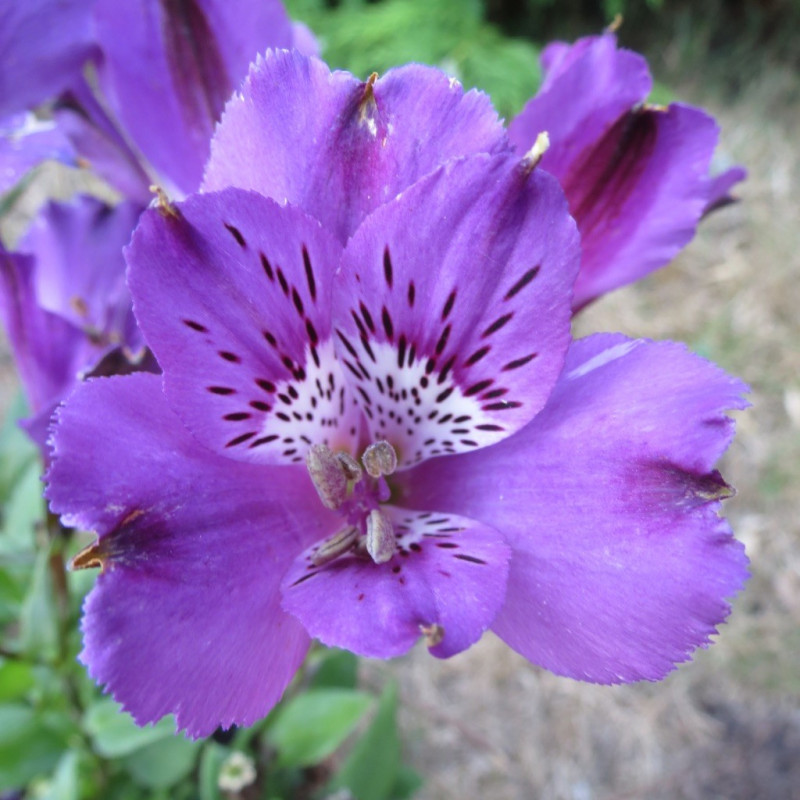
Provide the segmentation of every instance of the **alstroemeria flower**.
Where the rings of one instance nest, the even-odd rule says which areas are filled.
[[[633,52],[617,48],[615,35],[583,38],[572,45],[551,43],[541,55],[546,77],[540,89],[509,126],[509,138],[521,154],[530,149],[541,131],[549,133],[550,146],[540,165],[560,180],[581,233],[582,253],[581,271],[575,286],[575,311],[605,293],[634,281],[665,265],[690,241],[703,214],[730,201],[728,191],[747,174],[738,166],[713,179],[708,174],[718,135],[718,128],[712,117],[697,108],[675,103],[666,108],[645,104],[653,84],[645,58]]]
[[[293,25],[279,0],[125,0],[40,0],[16,4],[7,21],[0,15],[0,31],[7,32],[8,43],[0,36],[0,73],[8,82],[0,110],[3,117],[58,96],[54,112],[55,122],[72,144],[72,153],[56,153],[66,162],[87,164],[128,197],[144,203],[150,198],[149,184],[156,182],[173,195],[182,196],[199,186],[214,127],[229,96],[247,74],[249,63],[268,48],[298,47],[307,52],[316,50],[313,38],[305,28]],[[88,59],[96,69],[100,92],[97,97],[80,71]],[[37,147],[22,140],[18,146],[26,165],[36,153]],[[48,38],[41,32],[57,31]]]
[[[678,346],[601,336],[570,343],[571,292],[579,261],[579,239],[558,183],[525,159],[480,153],[452,159],[367,214],[361,193],[344,210],[329,209],[323,225],[304,210],[236,187],[190,197],[169,216],[147,212],[128,252],[130,286],[139,323],[165,374],[104,378],[82,384],[58,414],[47,497],[66,523],[97,531],[99,539],[76,559],[76,566],[103,568],[85,606],[83,662],[142,724],[170,712],[194,736],[260,718],[275,704],[303,658],[311,637],[370,657],[396,657],[423,637],[434,656],[449,657],[474,644],[489,627],[530,659],[562,674],[606,683],[661,677],[711,637],[744,579],[746,559],[717,510],[727,487],[712,467],[733,433],[724,409],[742,407],[742,384]],[[333,176],[351,175],[366,183],[397,153],[413,149],[416,116],[394,117],[370,84],[339,119],[339,149],[321,139]],[[336,179],[322,183],[319,167],[285,179],[303,197],[330,187],[330,204],[340,201]],[[412,68],[394,83],[395,104],[419,99],[419,77]],[[300,130],[289,117],[271,117],[274,128],[289,137]],[[289,175],[288,166],[262,155],[270,174]],[[317,104],[307,114],[325,126],[330,109]]]
[[[56,405],[67,396],[81,376],[93,371],[106,359],[123,362],[140,357],[144,344],[132,311],[130,297],[124,278],[125,264],[122,253],[143,208],[129,201],[112,208],[94,198],[80,197],[68,204],[52,202],[46,206],[17,247],[17,252],[10,253],[0,246],[0,312],[33,415],[22,424],[37,444],[44,449],[49,420]]]

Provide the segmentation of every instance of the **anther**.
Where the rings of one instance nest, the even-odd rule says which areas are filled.
[[[349,454],[345,452],[337,452],[336,456],[347,479],[347,480],[357,482],[362,478],[363,470],[356,460]]]
[[[370,556],[375,563],[380,564],[387,562],[392,558],[397,548],[396,538],[391,521],[381,511],[374,509],[369,514],[366,521],[366,547]]]
[[[311,561],[314,566],[321,566],[332,561],[350,550],[358,537],[358,529],[352,526],[348,526],[323,542],[317,549],[311,557]]]
[[[341,462],[326,445],[319,444],[310,446],[305,459],[307,468],[312,481],[323,505],[332,510],[339,508],[345,500],[347,495],[347,478]]]
[[[419,627],[421,632],[425,638],[427,647],[430,648],[434,647],[442,642],[445,634],[445,630],[443,626],[437,623],[434,623],[430,625],[420,625]]]
[[[394,473],[397,467],[397,456],[395,450],[389,442],[384,440],[380,440],[369,445],[364,452],[362,456],[362,461],[367,472],[372,478],[378,478],[384,475],[390,475]]]
[[[177,218],[179,214],[177,207],[172,204],[163,188],[155,184],[149,185],[149,191],[156,195],[154,202],[157,209],[162,216],[167,217]]]

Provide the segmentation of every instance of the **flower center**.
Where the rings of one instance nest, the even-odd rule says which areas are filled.
[[[396,536],[390,518],[380,510],[380,504],[390,499],[390,490],[384,476],[391,475],[397,469],[397,455],[391,444],[383,439],[368,445],[361,457],[362,465],[347,452],[334,452],[323,443],[311,446],[306,456],[307,469],[322,503],[329,509],[338,511],[346,523],[345,527],[319,544],[312,557],[314,566],[322,566],[349,552],[370,558],[377,564],[385,563],[392,558],[397,548]]]

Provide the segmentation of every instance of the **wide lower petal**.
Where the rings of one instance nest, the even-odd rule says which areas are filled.
[[[267,713],[278,699],[304,657],[309,641],[300,624],[280,609],[279,583],[286,569],[305,546],[329,532],[330,522],[302,468],[260,468],[219,458],[194,440],[164,401],[158,376],[138,375],[93,380],[82,385],[61,410],[53,436],[54,464],[48,472],[46,497],[65,523],[97,531],[100,540],[76,558],[75,566],[103,568],[84,608],[82,658],[94,679],[103,684],[141,725],[174,712],[178,725],[194,736],[210,734],[218,725],[250,724]]]
[[[244,78],[251,60],[270,47],[290,47],[294,36],[290,22],[279,0],[188,0],[184,2],[151,2],[147,0],[96,0],[95,13],[98,41],[105,55],[100,71],[103,88],[128,134],[156,170],[177,190],[186,193],[196,190],[200,182],[213,130],[228,97]]]
[[[392,522],[397,538],[397,553],[385,563],[375,564],[368,558],[349,554],[320,568],[311,562],[317,547],[308,548],[288,571],[282,585],[284,609],[298,617],[310,635],[328,645],[342,647],[367,657],[388,658],[404,654],[422,635],[426,637],[433,656],[449,657],[473,645],[491,624],[504,599],[509,549],[497,530],[457,515],[419,512],[385,505],[382,510]]]
[[[478,448],[505,438],[530,420],[543,406],[559,374],[570,339],[571,288],[579,263],[579,240],[561,191],[555,179],[510,156],[478,154],[449,163],[370,215],[349,242],[335,283],[334,314],[337,350],[356,398],[368,419],[373,439],[386,438],[397,450],[402,468],[433,456]]]
[[[429,461],[406,473],[402,502],[419,508],[442,509],[474,518],[501,530],[513,550],[506,602],[492,628],[514,648],[536,663],[559,674],[602,683],[661,678],[699,646],[705,646],[730,611],[727,599],[739,591],[747,575],[747,560],[718,511],[729,489],[712,467],[731,439],[734,427],[724,410],[744,407],[744,385],[675,343],[656,344],[609,335],[591,337],[573,345],[562,377],[546,407],[531,424],[506,441],[478,452]]]
[[[267,463],[300,462],[311,442],[349,450],[356,440],[361,416],[351,397],[333,350],[330,307],[333,275],[341,256],[341,246],[312,217],[251,192],[229,189],[223,192],[195,195],[175,207],[174,217],[153,210],[145,214],[127,255],[137,317],[165,374],[167,398],[194,434],[213,449],[232,458]]]
[[[240,92],[229,103],[214,138],[203,184],[205,191],[233,186],[251,189],[282,202],[289,202],[313,214],[344,243],[366,215],[451,158],[478,152],[499,152],[507,149],[503,128],[487,96],[475,91],[464,92],[460,84],[435,69],[413,64],[389,71],[383,78],[365,84],[346,72],[331,72],[321,61],[292,52],[270,52],[253,67]]]

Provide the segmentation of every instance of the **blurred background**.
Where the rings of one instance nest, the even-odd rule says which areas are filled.
[[[466,653],[445,663],[430,657],[423,646],[393,663],[360,662],[359,683],[363,696],[386,696],[386,687],[399,683],[398,719],[403,760],[425,780],[414,796],[433,799],[559,800],[692,799],[763,800],[800,798],[800,315],[800,144],[800,0],[646,0],[382,0],[288,0],[291,17],[305,21],[320,40],[325,60],[363,76],[410,60],[433,64],[490,94],[503,117],[512,117],[535,91],[539,81],[538,50],[548,40],[598,33],[621,13],[620,43],[647,55],[657,81],[656,100],[677,99],[707,108],[721,124],[720,169],[739,162],[749,169],[749,179],[735,190],[742,201],[709,217],[685,252],[669,267],[592,305],[576,321],[577,335],[608,329],[636,336],[678,339],[751,384],[753,408],[738,415],[738,434],[721,467],[738,492],[725,508],[752,561],[752,576],[715,644],[661,683],[608,688],[581,684],[539,671],[490,635]],[[148,761],[140,749],[162,738],[110,748],[100,709],[91,724],[48,733],[4,713],[0,705],[0,796],[55,797],[250,797],[219,788],[220,756],[187,754],[183,772],[161,784],[147,784]],[[0,654],[0,702],[38,702],[37,714],[57,714],[63,689],[57,670],[72,670],[68,685],[90,697],[93,690],[71,659],[77,647],[77,609],[93,575],[69,575],[72,605],[62,611],[61,626],[72,633],[57,653],[58,633],[46,629],[54,598],[47,566],[32,559],[25,569],[0,560],[0,621],[6,628],[28,624],[28,650],[42,661],[22,670],[11,652]],[[12,421],[20,414],[13,364],[4,343],[0,343],[0,389],[5,422],[0,470],[5,540],[34,525],[38,478]],[[66,197],[88,185],[86,175],[49,167],[4,203],[0,228],[14,240],[46,196]],[[87,765],[103,761],[108,781],[98,783]],[[139,763],[119,770],[113,760],[139,752]],[[255,796],[310,797],[290,788]],[[409,796],[417,784],[408,774],[405,789],[381,797]],[[195,780],[203,768],[215,777],[202,791]]]

